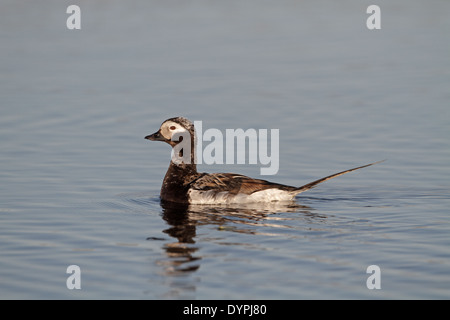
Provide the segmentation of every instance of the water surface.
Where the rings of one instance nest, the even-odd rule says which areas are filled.
[[[328,2],[266,1],[191,2],[121,1],[98,2],[78,1],[82,11],[82,30],[66,30],[68,1],[42,1],[31,9],[25,1],[3,1],[0,16],[0,97],[0,298],[5,299],[376,299],[447,299],[450,295],[450,182],[450,112],[448,107],[450,78],[449,3],[445,1],[422,1],[378,2],[382,10],[382,30],[370,31],[366,28],[366,7],[373,3],[357,1]],[[385,158],[386,162],[337,178],[301,195],[293,203],[243,206],[163,206],[159,200],[159,189],[170,159],[169,146],[142,139],[157,130],[163,120],[180,115],[203,122],[204,129],[280,128],[280,170],[276,176],[259,176],[260,165],[201,165],[201,172],[235,172],[291,185],[301,185],[332,173]],[[81,290],[66,289],[67,267],[73,264],[81,267]],[[368,265],[378,265],[381,270],[381,290],[369,290],[366,285]]]

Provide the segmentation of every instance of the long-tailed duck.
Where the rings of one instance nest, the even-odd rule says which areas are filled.
[[[183,133],[190,138],[191,152],[189,161],[181,161],[179,157],[175,162],[173,156],[164,179],[161,189],[160,196],[163,201],[194,204],[223,204],[240,203],[286,201],[293,200],[296,195],[310,189],[323,182],[349,172],[373,165],[377,162],[342,171],[314,181],[300,187],[289,186],[258,179],[254,179],[243,175],[230,173],[198,173],[195,158],[195,132],[193,123],[184,117],[175,117],[165,120],[158,131],[144,138],[149,140],[167,142],[175,151],[177,146],[183,139]],[[182,156],[182,149],[179,155]]]

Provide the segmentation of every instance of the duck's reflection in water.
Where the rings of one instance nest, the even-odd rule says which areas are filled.
[[[195,252],[199,249],[195,245],[196,227],[196,223],[190,218],[187,205],[165,203],[161,204],[163,208],[163,218],[171,227],[163,231],[163,232],[176,239],[176,242],[167,243],[163,246],[169,259],[165,262],[165,274],[175,274],[195,271],[201,266],[196,261],[202,258],[194,256]]]
[[[194,272],[200,268],[202,256],[198,254],[199,248],[196,244],[196,227],[204,225],[217,225],[217,230],[251,234],[268,235],[273,235],[273,233],[264,231],[264,227],[281,228],[289,228],[289,225],[283,222],[289,220],[298,219],[298,215],[291,215],[296,212],[306,219],[325,219],[325,217],[311,213],[312,208],[293,202],[254,204],[248,204],[236,206],[224,205],[220,206],[198,205],[189,205],[161,202],[163,210],[162,217],[170,227],[163,231],[177,241],[166,243],[163,247],[166,252],[167,258],[157,263],[164,265],[164,275],[177,275]],[[292,213],[288,215],[277,215],[277,213]]]
[[[176,241],[168,242],[166,238],[155,237],[149,237],[148,240],[166,240],[162,247],[165,252],[165,257],[157,260],[157,264],[161,266],[165,284],[171,289],[161,294],[163,298],[191,298],[195,295],[197,284],[201,279],[195,276],[201,265],[203,257],[202,250],[198,243],[197,227],[210,226],[216,227],[217,232],[233,232],[265,236],[286,236],[282,229],[290,229],[289,235],[296,222],[291,220],[304,220],[305,224],[309,227],[312,222],[325,222],[327,217],[313,212],[312,208],[293,202],[279,202],[259,204],[248,204],[236,206],[226,205],[215,206],[205,205],[187,205],[165,202],[161,202],[162,212],[162,217],[170,227],[162,231]],[[216,234],[212,238],[202,237],[203,241],[213,241],[217,244],[227,244],[240,245],[239,243],[223,241],[223,237]]]

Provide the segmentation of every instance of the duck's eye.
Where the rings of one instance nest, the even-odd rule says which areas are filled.
[[[170,126],[169,130],[170,129],[171,130],[175,130],[177,128],[174,126]]]

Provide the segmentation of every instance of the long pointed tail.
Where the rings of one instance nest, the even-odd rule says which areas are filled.
[[[337,173],[331,175],[317,180],[309,183],[298,188],[294,189],[294,194],[298,194],[305,191],[313,188],[319,184],[326,181],[344,174],[360,169],[374,165],[382,162],[386,160],[382,160],[373,163],[361,166],[347,170]]]

